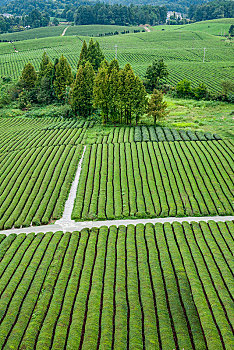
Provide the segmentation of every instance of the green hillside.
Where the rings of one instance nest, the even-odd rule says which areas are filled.
[[[175,85],[179,81],[185,78],[191,80],[193,87],[203,81],[211,92],[216,93],[221,91],[221,81],[225,79],[234,79],[233,50],[233,41],[222,38],[200,31],[190,31],[188,26],[181,29],[177,28],[163,31],[155,30],[151,32],[139,33],[101,37],[98,39],[107,59],[110,60],[115,57],[115,45],[118,45],[118,59],[122,68],[127,62],[132,65],[136,73],[143,77],[147,67],[155,59],[163,58],[168,66],[169,73],[168,84]],[[24,65],[30,60],[38,70],[39,64],[43,52],[45,49],[52,60],[64,53],[75,72],[81,48],[83,39],[89,40],[88,36],[66,36],[62,37],[60,36],[49,38],[43,38],[35,40],[26,40],[13,43],[0,43],[0,76],[10,76],[15,79],[19,77]],[[69,31],[75,31],[78,27],[68,27],[68,35]],[[94,26],[85,26],[86,33]],[[110,30],[110,26],[106,28],[102,25],[103,31]],[[200,24],[193,24],[198,27]],[[204,57],[204,47],[205,49],[205,60]]]
[[[223,18],[221,19],[217,19],[199,22],[194,23],[185,25],[172,25],[170,26],[166,25],[158,26],[154,26],[153,29],[155,31],[172,31],[183,30],[204,32],[209,34],[221,36],[219,35],[227,35],[231,24],[234,24],[234,19],[232,18]]]

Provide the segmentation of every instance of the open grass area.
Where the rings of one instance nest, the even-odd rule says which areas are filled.
[[[85,229],[79,232],[37,234],[0,236],[0,348],[5,349],[95,349],[126,349],[191,349],[202,350],[233,349],[233,327],[231,297],[233,293],[232,275],[233,263],[233,233],[234,227],[232,222],[217,223],[211,221],[207,224],[203,222],[197,223],[143,225],[95,228],[91,230]]]

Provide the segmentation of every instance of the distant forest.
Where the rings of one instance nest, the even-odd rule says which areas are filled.
[[[16,0],[12,1],[8,1],[4,6],[0,7],[0,13],[7,13],[15,16],[11,18],[4,17],[0,15],[0,32],[9,32],[23,30],[27,27],[34,28],[48,26],[51,22],[51,17],[54,18],[53,24],[58,25],[60,20],[72,22],[76,25],[88,25],[92,24],[113,25],[132,25],[147,24],[154,25],[166,23],[167,13],[168,10],[178,11],[178,5],[183,7],[183,13],[187,12],[188,17],[194,22],[219,18],[234,18],[234,1],[224,0],[209,1],[195,0],[170,0],[170,7],[168,1],[159,0],[153,3],[167,4],[167,6],[159,6],[148,4],[153,0],[140,0],[141,5],[125,5],[125,0],[112,1],[111,5],[105,2],[74,2],[74,0],[57,1],[49,0]],[[189,8],[186,7],[190,4]]]
[[[44,12],[48,13],[51,17],[59,17],[63,10],[72,9],[76,9],[81,5],[94,5],[99,1],[92,0],[92,1],[59,0],[0,0],[0,13],[8,13],[16,15],[23,15],[27,14],[34,9],[38,9],[40,12]],[[101,2],[111,4],[117,4],[129,6],[130,4],[137,5],[145,5],[162,6],[166,6],[168,11],[175,11],[185,13],[187,13],[190,6],[195,5],[203,4],[208,2],[212,0],[129,0],[104,0]]]

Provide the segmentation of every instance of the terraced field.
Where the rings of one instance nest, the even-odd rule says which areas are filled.
[[[76,220],[102,219],[108,219],[134,217],[200,216],[219,215],[232,215],[233,211],[233,144],[229,141],[190,141],[152,142],[141,142],[98,144],[87,147],[78,188],[76,201],[73,210],[72,218]]]
[[[62,232],[41,234],[0,235],[0,349],[7,349],[153,349],[193,349],[202,350],[233,349],[233,321],[232,317],[233,285],[233,238],[234,226],[232,222],[220,223],[208,222],[192,223],[183,223],[147,225],[125,226],[95,229],[63,234]]]
[[[83,145],[87,145],[72,218],[76,220],[131,218],[144,217],[232,215],[233,211],[233,141],[222,140],[216,134],[179,130],[152,126],[130,127],[109,127],[101,133],[93,121],[85,121],[74,119],[62,120],[58,118],[1,118],[0,131],[0,230],[52,223],[61,218],[83,149]]]
[[[202,82],[206,84],[211,92],[216,93],[221,91],[221,81],[225,79],[230,79],[234,78],[233,62],[233,42],[202,32],[189,30],[182,28],[177,30],[160,31],[156,30],[149,33],[141,33],[120,35],[105,37],[101,37],[98,39],[107,59],[110,60],[115,57],[115,45],[118,45],[118,59],[122,67],[129,62],[133,67],[136,73],[143,77],[147,67],[155,59],[163,58],[167,64],[169,72],[168,83],[175,85],[181,80],[185,78],[191,80],[193,87]],[[75,72],[82,44],[83,39],[89,40],[88,36],[74,36],[58,37],[19,41],[14,44],[8,43],[0,43],[0,76],[10,76],[15,79],[19,77],[24,65],[30,60],[38,70],[42,54],[45,49],[52,60],[64,53]],[[68,35],[77,29],[72,27],[67,30]],[[204,52],[204,48],[206,48],[206,53],[205,62],[203,62]],[[15,45],[18,52],[14,52],[14,45]],[[84,29],[88,32],[88,27]]]
[[[72,182],[74,178],[79,160],[83,149],[81,145],[84,135],[88,126],[91,127],[93,123],[72,120],[62,122],[58,119],[50,118],[43,119],[17,118],[4,118],[1,120],[0,173],[0,229],[4,229],[16,227],[45,224],[60,218],[63,213],[65,202],[68,196]]]

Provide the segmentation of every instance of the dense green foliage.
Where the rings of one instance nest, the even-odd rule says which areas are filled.
[[[142,225],[116,226],[88,229],[84,229],[80,232],[66,233],[61,232],[42,234],[0,235],[0,314],[0,347],[14,349],[72,349],[76,348],[85,349],[123,349],[128,345],[130,349],[148,349],[152,348],[165,350],[186,348],[204,350],[233,349],[231,297],[233,292],[232,277],[233,261],[232,252],[234,248],[232,233],[234,228],[232,222],[218,223],[211,221],[197,223]]]
[[[157,60],[159,61],[154,60],[152,64],[147,68],[144,81],[147,91],[151,92],[159,86],[159,82],[166,79],[168,77],[168,73],[167,68],[163,60],[164,59]]]
[[[25,28],[35,28],[44,27],[49,25],[50,18],[48,14],[46,13],[41,14],[38,10],[35,9],[28,13],[28,15],[20,17],[19,16],[13,17],[15,16],[8,16],[10,17],[2,16],[0,14],[0,33],[12,32],[25,30]]]
[[[109,121],[113,123],[119,123],[130,124],[135,118],[136,123],[145,112],[147,103],[146,92],[142,82],[137,76],[135,76],[130,65],[128,64],[121,70],[119,69],[118,60],[113,60],[109,65],[107,61],[103,61],[95,79],[94,86],[94,106],[100,109],[104,125]]]
[[[208,2],[209,3],[195,5],[195,4],[191,5],[188,12],[189,18],[193,20],[198,21],[208,20],[220,18],[234,18],[234,5],[233,1],[221,0],[214,0],[216,1]]]
[[[168,113],[168,111],[166,111],[167,105],[165,101],[163,101],[163,95],[161,91],[154,89],[152,94],[148,103],[147,114],[149,117],[152,116],[154,120],[154,124],[156,124],[156,121],[161,119],[165,117]]]
[[[66,19],[72,21],[74,20],[75,24],[79,25],[98,24],[103,24],[110,25],[108,24],[123,25],[134,25],[145,24],[147,23],[151,25],[165,23],[167,14],[167,10],[166,7],[152,6],[144,5],[146,6],[135,6],[137,5],[124,6],[116,4],[113,5],[101,3],[98,3],[94,5],[81,5],[76,8],[74,13],[69,6],[63,12],[62,16],[66,16]],[[74,6],[71,6],[73,10],[74,10]]]
[[[6,118],[2,118],[0,125],[2,140],[0,150],[0,198],[0,229],[13,227],[30,226],[32,222],[34,225],[47,224],[52,220],[60,218],[62,215],[64,207],[77,166],[82,149],[80,145],[84,137],[86,130],[90,123],[71,119],[71,120],[61,122],[61,118],[41,118],[36,119]]]
[[[233,214],[232,178],[232,161],[231,157],[232,143],[221,141],[192,141],[188,135],[184,134],[183,138],[188,141],[174,141],[173,135],[167,137],[174,142],[150,142],[150,138],[156,140],[155,129],[150,129],[151,135],[146,127],[142,127],[143,138],[146,142],[121,142],[120,135],[110,143],[94,145],[87,148],[84,160],[75,203],[72,216],[76,221],[83,220],[124,218],[131,217],[147,217],[229,215]],[[135,133],[135,141],[138,141],[138,135]],[[205,135],[202,140],[206,140]]]

